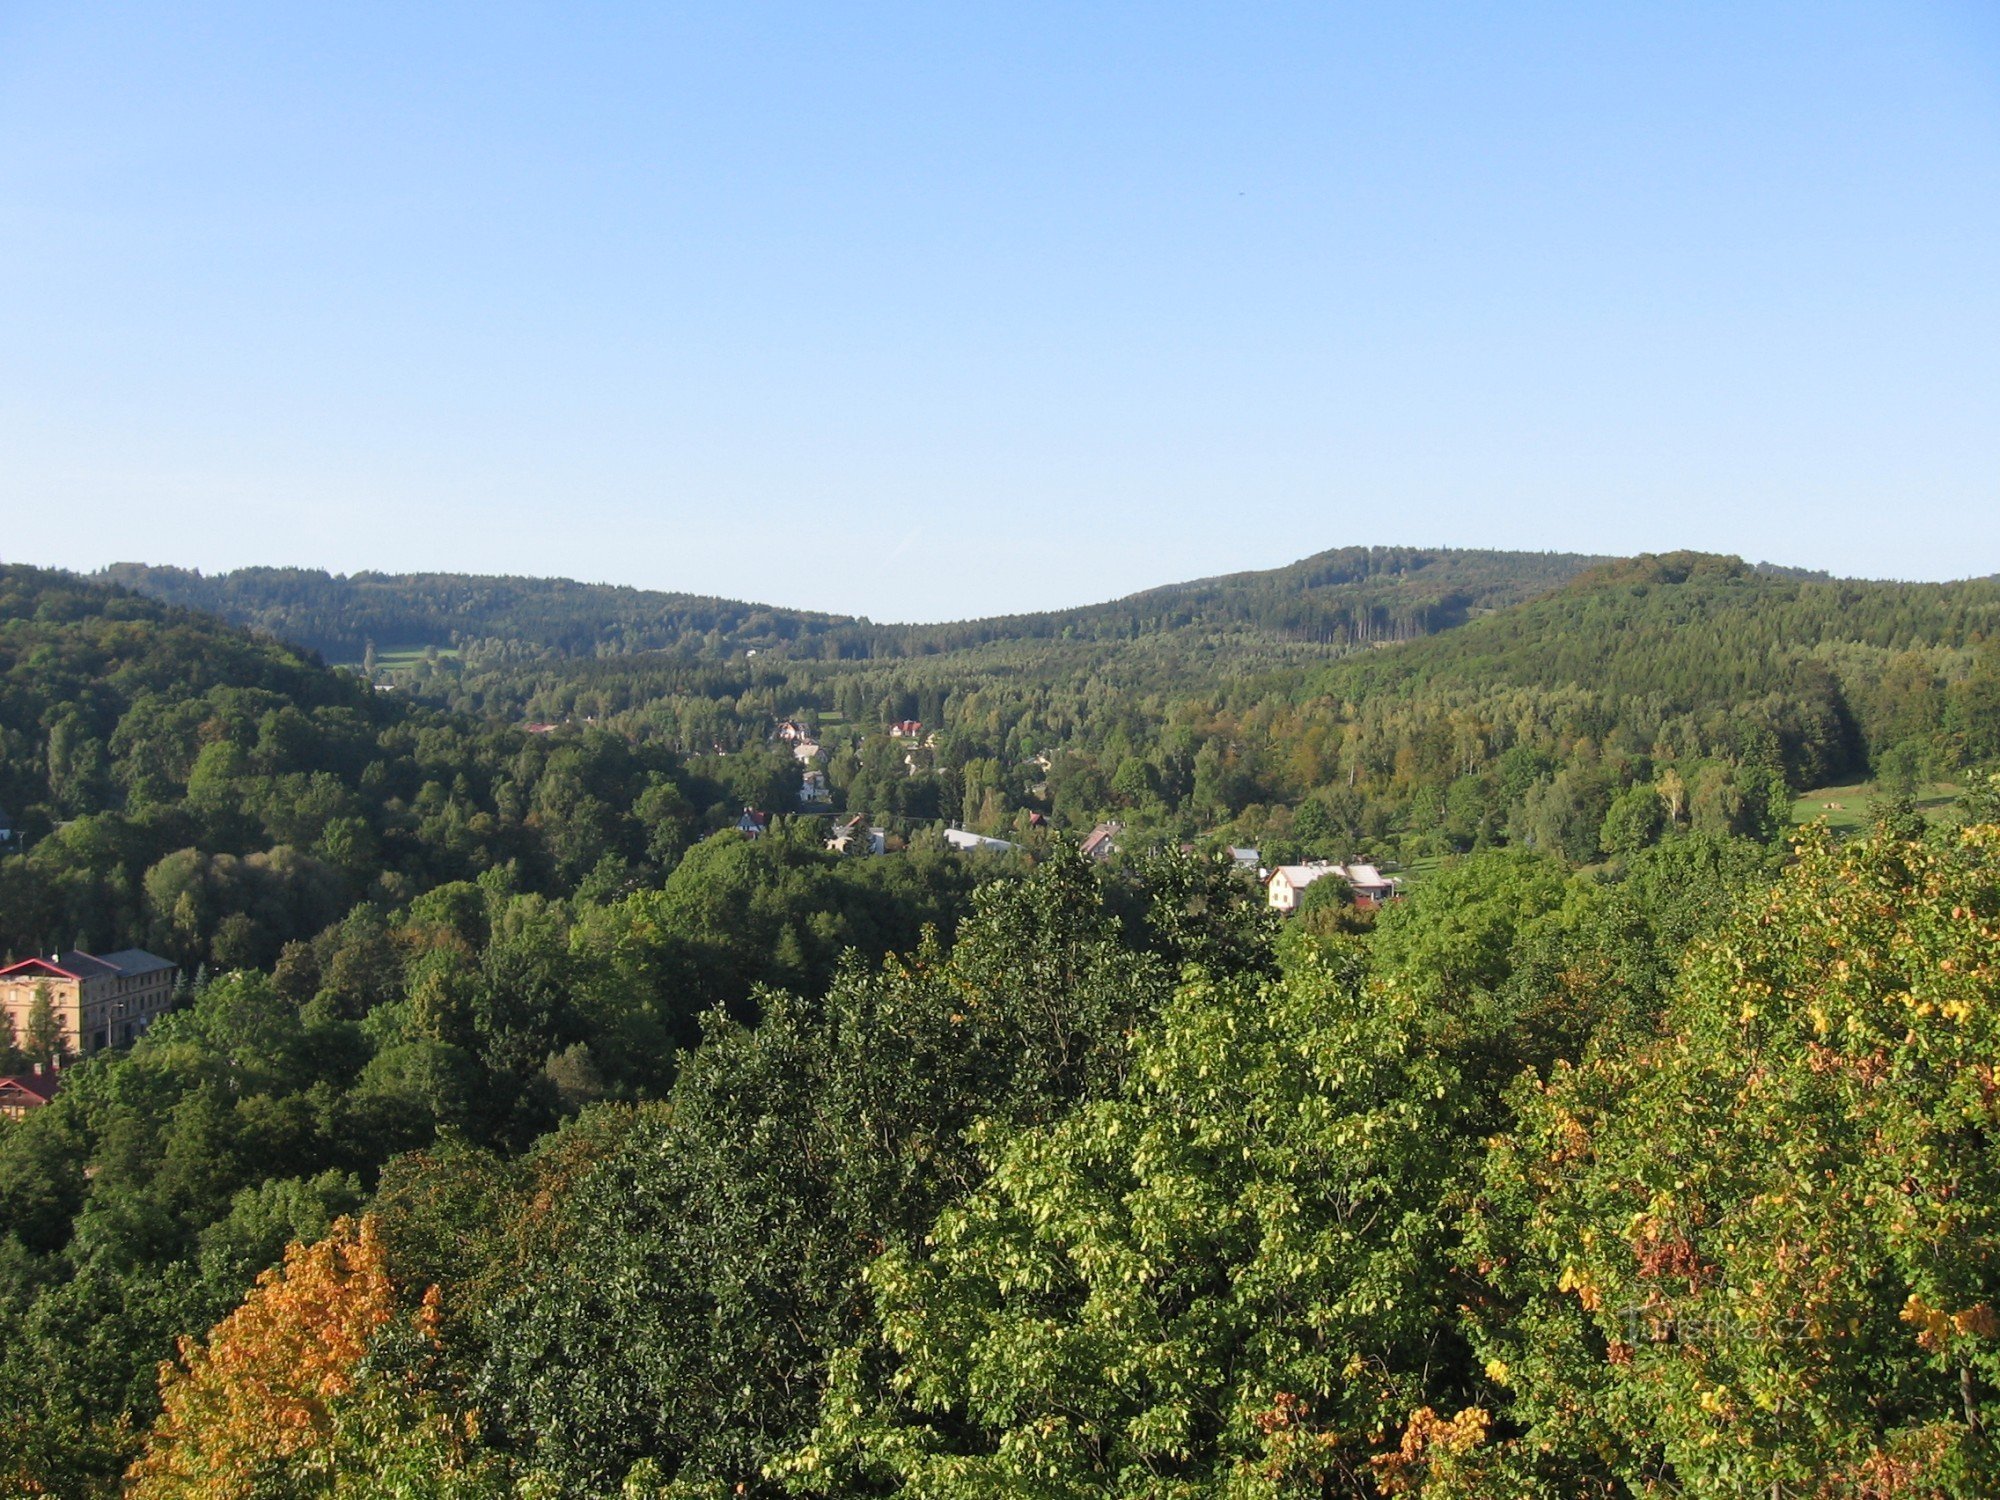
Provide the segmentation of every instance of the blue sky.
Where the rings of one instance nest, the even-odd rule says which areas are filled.
[[[1360,542],[1618,552],[1691,546],[1869,576],[1948,577],[2000,571],[2000,12],[1989,4],[1818,4],[378,6],[0,5],[0,557],[89,568],[111,560],[546,573],[925,620],[1078,602]]]

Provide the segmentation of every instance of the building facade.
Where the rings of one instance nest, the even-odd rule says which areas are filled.
[[[1381,905],[1395,898],[1399,893],[1398,882],[1392,877],[1384,877],[1374,865],[1362,863],[1344,865],[1320,861],[1305,864],[1281,866],[1271,871],[1266,881],[1269,908],[1287,914],[1295,911],[1306,888],[1324,877],[1337,877],[1347,881],[1354,895],[1356,906],[1365,909]]]
[[[134,948],[100,956],[74,951],[34,957],[0,968],[0,1004],[11,1022],[17,1043],[26,1045],[30,1017],[38,996],[45,992],[60,1026],[66,1051],[88,1054],[107,1047],[128,1045],[171,1005],[178,970],[172,962]]]

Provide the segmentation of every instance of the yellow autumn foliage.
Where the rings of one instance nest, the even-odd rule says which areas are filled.
[[[282,1266],[264,1272],[241,1306],[215,1327],[205,1341],[181,1339],[178,1360],[160,1366],[162,1411],[142,1456],[127,1474],[130,1500],[253,1500],[262,1477],[331,1440],[334,1403],[353,1389],[355,1371],[376,1334],[397,1315],[394,1291],[373,1218],[339,1219],[325,1240],[288,1247]],[[428,1301],[419,1321],[435,1316]]]

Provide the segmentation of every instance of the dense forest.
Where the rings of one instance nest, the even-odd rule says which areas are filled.
[[[0,1492],[84,1497],[1105,1496],[1985,1496],[2000,1488],[2000,1090],[1994,1079],[2000,892],[2000,586],[1832,582],[1695,554],[1614,562],[1376,551],[1127,599],[1056,625],[979,622],[854,650],[751,649],[737,626],[607,645],[603,601],[528,587],[478,605],[549,630],[512,655],[433,635],[367,637],[441,650],[390,670],[329,669],[343,642],[277,624],[345,617],[317,574],[290,601],[233,573],[239,623],[116,585],[23,568],[0,569],[0,797],[17,837],[0,864],[0,941],[14,952],[147,946],[183,966],[178,1006],[129,1048],[59,1059],[39,1036],[1,1036],[11,1067],[62,1062],[54,1100],[0,1129]],[[1329,879],[1283,923],[1223,845],[1250,841],[1265,858],[1373,856],[1415,867],[1405,897],[1373,911]],[[1884,791],[1876,825],[1847,844],[1790,826],[1797,791],[1865,777]],[[889,855],[826,847],[834,814],[882,823]],[[939,836],[949,822],[1007,836],[1013,853],[961,856]],[[1951,818],[1925,821],[1908,794],[1944,776],[1963,789]],[[437,607],[464,579],[382,596],[381,610]],[[1073,836],[1108,819],[1122,828],[1111,859],[1086,859]],[[819,744],[817,761],[773,739],[783,719]]]
[[[1369,855],[1406,862],[1510,844],[1559,850],[1577,864],[1616,858],[1680,826],[1769,837],[1788,821],[1792,793],[1876,775],[1909,790],[2000,755],[2000,582],[1923,585],[1833,581],[1689,553],[1591,568],[1531,600],[1399,643],[1309,645],[1206,622],[1110,642],[1014,637],[921,657],[827,663],[764,656],[700,662],[669,654],[493,666],[420,662],[396,682],[436,705],[520,721],[601,726],[690,755],[754,748],[782,716],[808,724],[829,751],[825,770],[837,805],[908,833],[941,821],[1030,843],[1042,821],[1080,832],[1110,817],[1151,842],[1220,838],[1275,854]],[[887,733],[905,719],[925,726],[916,748]]]
[[[221,574],[129,563],[108,567],[99,578],[157,599],[203,610],[342,661],[360,662],[371,644],[378,649],[450,647],[477,659],[596,657],[669,650],[709,659],[758,650],[828,660],[929,655],[1000,641],[1119,641],[1194,628],[1243,630],[1271,640],[1344,645],[1413,638],[1546,591],[1598,560],[1567,555],[1393,548],[1349,548],[1323,553],[1286,567],[1161,587],[1106,604],[948,624],[901,625],[718,599],[552,579],[448,575],[333,574],[303,569],[249,568]]]

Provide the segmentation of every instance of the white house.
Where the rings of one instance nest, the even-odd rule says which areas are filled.
[[[856,815],[843,823],[835,824],[835,834],[826,841],[826,847],[833,852],[845,854],[860,840],[865,839],[868,853],[877,856],[885,854],[887,834],[881,827],[866,826],[862,817]]]
[[[1314,862],[1309,864],[1282,865],[1273,870],[1267,880],[1268,905],[1274,910],[1288,913],[1295,910],[1305,890],[1319,879],[1343,873],[1340,866],[1325,862]]]
[[[1377,906],[1397,895],[1399,886],[1393,877],[1384,877],[1374,865],[1362,863],[1344,865],[1327,862],[1314,862],[1307,864],[1281,866],[1271,872],[1267,880],[1268,904],[1272,909],[1288,913],[1296,910],[1305,889],[1318,880],[1330,876],[1338,876],[1346,880],[1353,891],[1359,907]]]
[[[1358,904],[1369,905],[1379,904],[1393,898],[1398,892],[1398,883],[1394,877],[1386,877],[1372,864],[1356,863],[1345,866],[1345,874],[1356,895]]]

